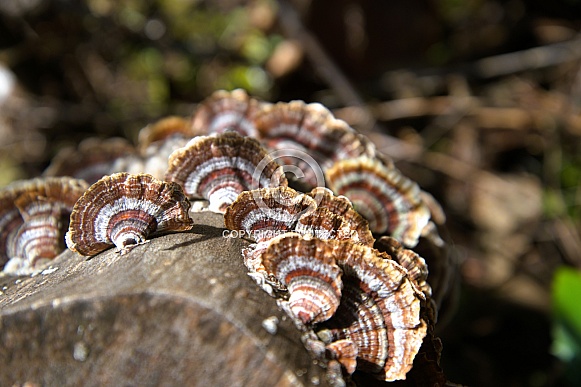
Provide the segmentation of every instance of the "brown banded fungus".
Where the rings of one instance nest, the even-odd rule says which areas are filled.
[[[386,253],[393,259],[406,269],[410,278],[427,297],[431,297],[432,293],[431,286],[427,283],[428,273],[428,268],[425,259],[412,250],[404,248],[396,239],[388,236],[383,236],[376,242],[375,246],[378,250]]]
[[[392,160],[378,152],[372,143],[320,104],[299,101],[271,104],[254,99],[242,90],[216,92],[199,104],[190,121],[175,116],[163,119],[141,130],[136,149],[124,140],[86,140],[74,151],[63,151],[44,174],[83,176],[95,183],[74,204],[65,240],[69,248],[89,257],[114,245],[122,255],[158,233],[192,229],[189,198],[206,198],[212,211],[224,213],[225,227],[253,241],[241,251],[248,274],[282,306],[302,333],[305,345],[337,380],[352,374],[388,381],[405,379],[424,341],[432,358],[437,358],[439,350],[433,339],[436,307],[432,297],[441,295],[428,276],[426,260],[409,248],[422,248],[422,242],[442,250],[444,245],[436,227],[444,217],[435,200],[397,170]],[[46,196],[0,194],[0,254],[21,255],[36,252],[31,264],[57,252],[57,248],[43,241],[63,228],[57,219],[59,211],[47,205],[50,200]],[[285,173],[298,171],[292,183],[312,191],[304,193],[288,187]],[[44,232],[33,241],[30,237],[35,233],[22,228],[28,221],[33,231],[41,221]]]
[[[199,105],[192,119],[192,131],[198,135],[218,133],[221,133],[227,130],[233,130],[245,136],[257,137],[257,133],[255,125],[255,116],[262,108],[266,104],[250,97],[243,89],[237,89],[230,92],[221,90],[215,92]]]
[[[334,214],[339,215],[347,222],[351,231],[351,239],[355,242],[370,246],[373,246],[375,240],[369,228],[369,225],[366,219],[361,216],[354,208],[350,200],[344,196],[335,196],[332,191],[327,188],[321,187],[317,187],[306,194],[315,198],[318,208],[325,208]]]
[[[242,192],[235,201],[226,210],[224,218],[226,227],[231,230],[243,231],[249,237],[258,242],[266,241],[282,233],[295,230],[296,225],[300,217],[313,212],[316,208],[316,203],[313,198],[288,187],[278,187],[276,188],[265,188]]]
[[[290,236],[299,234],[287,233],[273,239],[266,250],[262,253],[262,258],[266,271],[271,273],[286,286],[290,295],[288,303],[292,315],[300,320],[305,325],[324,321],[328,319],[335,313],[340,302],[342,285],[341,278],[341,270],[334,261],[332,251],[332,246],[325,246],[321,248],[312,240],[307,240],[301,244],[294,244]]]
[[[287,233],[271,240],[261,256],[266,269],[286,285],[290,294],[288,306],[293,318],[298,318],[303,324],[315,324],[313,328],[325,344],[328,351],[345,366],[346,370],[355,371],[351,359],[356,354],[356,368],[383,380],[390,381],[404,379],[409,370],[427,332],[427,323],[420,316],[421,302],[425,299],[424,294],[418,290],[405,269],[387,255],[369,247],[348,241],[326,240],[306,237],[293,233]]]
[[[235,132],[228,132],[210,136],[199,136],[193,139],[183,148],[178,149],[170,155],[166,180],[175,182],[181,185],[188,196],[195,198],[204,198],[210,202],[210,210],[224,214],[226,207],[236,200],[239,194],[250,189],[265,187],[272,187],[287,186],[287,181],[282,168],[272,159],[257,141],[251,138],[242,136]]]
[[[85,181],[66,177],[48,177],[15,182],[4,189],[0,194],[0,247],[3,258],[1,264],[5,264],[4,271],[10,274],[29,274],[41,267],[43,263],[50,261],[65,249],[64,238],[68,224],[70,214],[77,199],[81,196],[88,186]]]
[[[122,138],[111,138],[107,139],[89,138],[84,140],[75,148],[70,147],[64,148],[55,156],[48,167],[43,174],[45,176],[69,176],[84,180],[90,184],[92,184],[104,176],[114,173],[126,171],[131,165],[139,162],[139,157],[134,147],[126,140]]]
[[[139,131],[138,140],[138,146],[140,158],[141,170],[127,170],[127,172],[139,173],[141,172],[150,174],[158,179],[163,180],[169,165],[169,156],[176,150],[185,146],[194,135],[192,131],[188,120],[175,116],[171,116],[159,120],[156,122],[146,126]]]
[[[179,184],[157,180],[153,176],[145,174],[132,175],[127,173],[117,173],[103,178],[91,186],[77,202],[71,215],[69,230],[66,235],[66,241],[69,248],[83,255],[91,256],[115,245],[120,253],[124,254],[136,246],[145,243],[148,237],[160,233],[174,231],[184,231],[192,228],[193,222],[188,213],[190,205]]]
[[[355,210],[368,220],[371,231],[378,234],[387,234],[402,242],[406,247],[414,247],[418,242],[419,237],[430,219],[430,211],[422,199],[419,186],[414,182],[402,175],[400,171],[393,167],[387,167],[378,160],[365,157],[361,157],[356,159],[340,161],[334,164],[326,173],[326,178],[330,189],[338,195],[344,195],[352,202]]]
[[[346,215],[352,211],[348,199],[333,196],[327,189],[317,189],[307,196],[285,187],[286,200],[272,200],[281,196],[280,189],[267,189],[245,192],[228,208],[225,217],[226,226],[233,230],[243,230],[249,235],[258,235],[257,243],[244,250],[245,263],[252,274],[259,273],[263,279],[256,282],[271,295],[289,293],[280,302],[301,329],[314,329],[322,338],[327,352],[351,373],[356,369],[372,374],[383,380],[402,380],[411,367],[427,330],[427,322],[420,317],[421,304],[427,299],[421,289],[425,282],[425,273],[421,267],[422,259],[394,241],[386,245],[407,267],[402,266],[392,257],[368,246],[374,239],[362,230],[354,230],[355,238],[338,238],[337,230],[351,230],[344,217],[333,213],[331,209]],[[352,215],[348,215],[359,228],[366,228],[367,223]],[[359,235],[367,235],[367,245],[359,243]],[[308,206],[295,204],[304,203],[305,197],[313,199]],[[265,198],[268,205],[259,205]],[[275,286],[279,293],[270,290]]]
[[[139,131],[138,138],[138,147],[142,153],[149,147],[153,145],[175,139],[185,139],[189,140],[196,135],[192,130],[189,122],[184,118],[176,116],[170,116],[161,119],[153,123],[146,126]]]
[[[371,157],[375,156],[375,149],[372,143],[358,134],[345,122],[334,117],[332,113],[325,107],[318,103],[307,104],[302,101],[297,100],[286,103],[282,102],[264,106],[256,116],[255,121],[261,139],[269,143],[272,150],[284,148],[277,145],[277,141],[289,140],[299,145],[301,149],[307,150],[312,157],[325,169],[334,161],[357,157],[365,155]]]

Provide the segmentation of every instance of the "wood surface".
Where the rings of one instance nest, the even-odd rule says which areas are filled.
[[[68,251],[58,256],[47,270],[34,276],[18,277],[0,277],[0,386],[22,385],[63,386],[93,385],[142,386],[325,386],[324,370],[314,362],[300,341],[300,334],[277,306],[275,300],[259,289],[247,275],[239,252],[249,242],[235,238],[224,238],[223,216],[205,212],[192,214],[195,225],[192,231],[156,237],[123,256],[111,249],[90,258]],[[274,316],[280,321],[274,335],[263,328],[263,321]]]

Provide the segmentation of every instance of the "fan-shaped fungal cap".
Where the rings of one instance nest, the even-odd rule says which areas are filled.
[[[270,150],[284,152],[277,161],[281,164],[295,166],[305,175],[301,177],[306,184],[311,187],[323,184],[317,177],[314,168],[325,170],[336,160],[357,157],[363,155],[373,156],[375,152],[373,145],[358,134],[343,121],[336,119],[325,107],[318,103],[306,104],[302,101],[292,101],[288,103],[279,102],[273,105],[266,105],[256,114],[255,123],[260,135],[260,139]],[[314,161],[309,163],[305,158],[305,154]]]
[[[183,187],[186,194],[191,197],[201,197],[210,201],[210,210],[223,213],[228,205],[232,203],[241,192],[256,188],[286,186],[287,182],[281,167],[269,157],[266,151],[256,140],[241,136],[235,132],[228,132],[212,136],[202,136],[195,138],[185,147],[177,150],[171,154],[166,179],[178,183]]]
[[[132,175],[125,173],[119,173],[110,176],[106,176],[91,186],[77,202],[71,215],[71,221],[66,237],[67,244],[70,249],[84,255],[94,255],[114,244],[122,254],[139,244],[146,243],[148,235],[169,231],[182,231],[192,229],[192,220],[188,214],[190,205],[179,184],[160,181],[147,174]]]
[[[127,160],[129,165],[124,166],[124,171],[132,173],[148,173],[158,179],[164,180],[169,166],[169,156],[176,150],[185,146],[194,135],[189,122],[183,118],[174,116],[170,116],[162,119],[141,129],[138,136],[139,162],[132,160]]]
[[[262,255],[262,259],[265,269],[276,276],[287,287],[290,294],[289,305],[291,312],[304,324],[318,323],[329,319],[335,312],[340,302],[342,285],[341,278],[341,270],[335,263],[333,256],[333,247],[321,245],[313,240],[304,239],[293,233],[288,233],[273,239]]]
[[[289,187],[277,187],[275,188],[264,188],[256,190],[242,192],[235,201],[227,208],[224,218],[226,227],[231,230],[241,231],[257,242],[264,241],[283,233],[294,230],[300,217],[315,210],[316,206],[314,199]]]
[[[70,176],[75,178],[82,179],[91,184],[95,182],[102,177],[109,174],[126,170],[126,163],[118,163],[119,159],[131,156],[136,156],[136,152],[134,148],[127,140],[120,138],[101,139],[95,138],[90,138],[82,141],[76,149],[72,148],[65,148],[56,155],[47,169],[43,173],[44,176]]]
[[[405,379],[405,375],[413,365],[413,360],[419,349],[428,326],[420,317],[420,307],[425,295],[418,291],[408,277],[405,269],[384,254],[366,246],[340,241],[330,241],[336,244],[335,254],[337,263],[342,269],[344,274],[342,278],[344,284],[342,302],[335,315],[324,324],[334,335],[336,339],[349,338],[358,345],[358,356],[362,361],[358,368],[375,374],[380,378],[387,381]]]
[[[23,222],[23,220],[17,208],[14,204],[15,197],[14,192],[12,192],[5,189],[0,192],[0,267],[3,267],[9,258],[7,253],[7,249],[9,236],[17,230]]]
[[[262,139],[290,139],[310,150],[313,156],[323,167],[333,161],[365,155],[372,157],[375,153],[373,145],[360,136],[347,124],[343,121],[335,118],[329,110],[319,103],[306,104],[302,101],[292,101],[288,103],[280,102],[273,105],[264,106],[256,116],[255,120],[257,128]],[[269,143],[275,146],[274,142]]]
[[[24,269],[31,268],[38,258],[52,258],[62,251],[64,240],[64,231],[60,225],[68,226],[68,218],[74,204],[86,189],[87,185],[84,181],[65,177],[48,177],[14,182],[0,192],[0,266],[10,258],[18,259],[22,261],[17,267]]]
[[[424,259],[412,250],[406,249],[396,240],[394,238],[387,236],[382,236],[376,243],[375,247],[380,251],[386,253],[394,260],[407,270],[409,277],[427,297],[431,296],[431,286],[426,282],[428,277],[428,268]]]
[[[333,213],[325,208],[318,208],[314,211],[303,215],[299,218],[294,230],[299,234],[311,236],[321,239],[352,239],[353,233],[348,224],[342,216]]]
[[[318,336],[331,336],[325,341],[331,343],[336,341],[349,340],[353,342],[357,349],[357,368],[365,372],[380,374],[389,355],[389,345],[405,346],[406,342],[398,343],[388,341],[388,328],[385,319],[390,317],[384,315],[379,307],[370,294],[366,293],[360,286],[360,282],[355,278],[350,276],[345,278],[341,304],[333,317],[320,326]]]
[[[352,374],[356,369],[357,365],[358,347],[353,341],[346,339],[334,341],[325,346],[326,348],[332,355],[345,369],[348,374]]]
[[[337,215],[340,215],[348,225],[350,232],[352,241],[373,247],[375,240],[369,228],[368,222],[354,209],[351,202],[345,196],[335,196],[332,191],[324,187],[316,187],[307,194],[315,199],[318,208],[324,208]]]
[[[190,139],[195,136],[189,122],[184,118],[176,116],[170,116],[161,119],[153,123],[146,126],[139,131],[138,138],[139,149],[143,152],[146,149],[152,144],[165,141],[173,138]]]
[[[355,209],[368,220],[371,231],[380,234],[387,233],[409,247],[415,246],[423,229],[429,221],[430,217],[429,210],[422,200],[418,185],[401,174],[397,169],[386,167],[377,160],[364,157],[351,160],[339,161],[326,171],[327,182],[330,189],[336,194],[345,196],[352,202]]]
[[[62,215],[62,211],[49,200],[31,195],[23,195],[17,200],[21,206],[25,206],[26,210],[20,210],[24,220],[17,230],[8,236],[7,254],[10,259],[6,264],[4,271],[10,274],[27,274],[33,271],[34,267],[40,262],[54,258],[64,250],[64,236],[66,231],[63,227]],[[27,200],[28,204],[23,204],[22,199]]]
[[[255,114],[260,110],[263,104],[252,98],[242,89],[237,89],[230,92],[221,90],[215,92],[201,103],[198,107],[192,119],[192,128],[195,134],[202,134],[221,133],[229,129],[233,130],[243,135],[257,137],[254,119]]]

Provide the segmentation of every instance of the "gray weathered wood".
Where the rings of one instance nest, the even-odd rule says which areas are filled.
[[[223,238],[223,216],[210,213],[193,214],[195,224],[193,231],[158,237],[122,256],[111,249],[89,259],[68,251],[57,257],[50,269],[31,277],[0,277],[0,385],[7,386],[29,382],[45,385],[118,385],[269,386],[294,386],[325,385],[324,370],[313,362],[300,341],[300,334],[276,305],[275,301],[258,288],[248,276],[241,260],[240,251],[248,242],[239,239]],[[263,320],[273,316],[280,320],[276,334],[268,333],[262,326]]]

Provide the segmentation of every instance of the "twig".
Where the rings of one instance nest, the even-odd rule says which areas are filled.
[[[484,58],[471,63],[467,63],[454,66],[418,69],[413,70],[409,69],[403,70],[415,76],[417,84],[423,89],[432,90],[445,87],[446,76],[450,74],[460,74],[470,79],[490,79],[526,71],[541,69],[581,59],[581,38],[576,38],[572,40],[541,46],[519,51]],[[383,83],[385,91],[391,91],[394,86],[390,80],[401,76],[402,69],[385,72],[382,79],[387,80]]]
[[[516,107],[491,107],[483,106],[482,101],[476,97],[437,96],[428,98],[418,97],[401,99],[371,104],[367,108],[378,120],[387,121],[433,116],[439,117],[458,113],[458,109],[464,109],[465,114],[474,118],[478,128],[483,129],[498,129],[527,131],[532,130],[541,130],[546,127],[547,122],[563,120],[565,126],[572,135],[581,135],[581,119],[572,113],[564,117],[556,112],[552,113]],[[333,110],[334,115],[354,126],[360,125],[364,119],[364,112],[360,107],[350,106]]]

